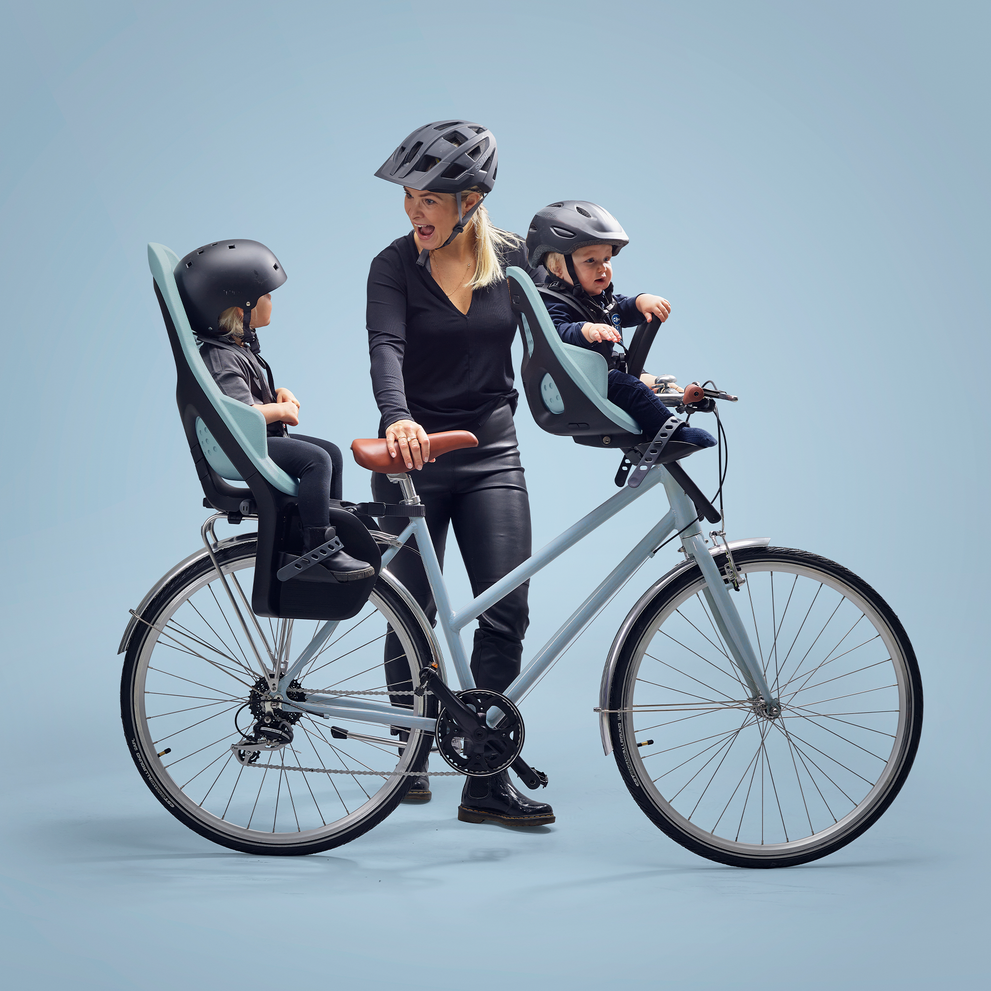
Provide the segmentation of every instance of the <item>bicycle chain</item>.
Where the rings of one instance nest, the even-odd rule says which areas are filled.
[[[418,777],[426,774],[431,777],[444,776],[465,776],[459,771],[408,771],[404,772],[315,768],[255,763],[245,763],[238,760],[240,766],[269,770],[333,774],[376,776],[387,778],[396,775],[404,777]],[[353,690],[310,690],[310,694],[347,695],[372,695],[411,696],[417,694],[413,691],[381,691],[371,690],[367,691]],[[232,750],[243,749],[232,746]]]

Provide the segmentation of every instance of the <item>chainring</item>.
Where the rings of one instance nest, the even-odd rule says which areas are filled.
[[[484,724],[489,710],[495,708],[500,714],[498,727],[486,725],[473,732],[467,731],[459,726],[454,716],[445,707],[440,710],[437,721],[436,742],[438,752],[452,768],[469,776],[489,776],[509,768],[521,753],[525,735],[523,719],[515,705],[500,693],[482,689],[470,689],[455,693],[461,702],[476,713]]]

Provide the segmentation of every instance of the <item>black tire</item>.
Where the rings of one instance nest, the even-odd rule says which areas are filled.
[[[248,697],[262,675],[237,614],[209,558],[202,558],[175,575],[142,611],[127,650],[121,681],[121,716],[130,753],[145,783],[170,813],[190,828],[220,845],[253,854],[303,855],[345,844],[379,823],[395,809],[414,779],[405,773],[424,766],[433,735],[414,729],[404,748],[385,725],[296,714],[293,742],[281,750],[263,752],[254,767],[240,765],[230,748],[254,722]],[[384,692],[383,645],[388,627],[395,631],[404,647],[414,682],[421,665],[432,660],[428,641],[417,619],[386,576],[380,576],[368,603],[358,615],[340,623],[327,644],[299,677],[302,693],[343,691]],[[284,661],[296,657],[322,623],[258,618],[268,649]],[[239,587],[249,602],[256,543],[252,537],[222,545],[217,558],[236,595]],[[407,697],[417,715],[435,716],[435,699]],[[251,616],[242,602],[239,610],[257,640]],[[374,739],[357,740],[339,732],[342,728]],[[389,698],[374,694],[369,700],[388,704]],[[385,776],[366,775],[359,771],[384,771]]]
[[[703,857],[732,866],[763,868],[799,865],[833,853],[868,829],[892,803],[910,771],[920,740],[923,710],[921,677],[912,647],[895,613],[869,585],[843,567],[817,555],[785,548],[750,548],[733,554],[745,581],[732,596],[783,712],[770,720],[750,698],[712,622],[701,573],[695,565],[674,579],[643,606],[621,647],[609,689],[610,731],[617,764],[633,797],[650,819],[672,839]]]

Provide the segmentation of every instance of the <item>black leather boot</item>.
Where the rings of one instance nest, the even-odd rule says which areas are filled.
[[[429,802],[432,797],[432,793],[430,789],[428,775],[426,773],[413,777],[411,787],[402,800],[403,803],[412,804],[417,804]]]
[[[300,573],[298,580],[306,582],[349,582],[371,577],[374,573],[374,569],[368,562],[354,558],[341,549],[327,555],[325,559]],[[303,531],[304,540],[303,545],[304,554],[319,547],[336,536],[336,527],[306,527]]]
[[[458,819],[465,822],[480,823],[487,821],[494,821],[517,826],[534,826],[551,824],[556,820],[552,808],[548,803],[535,802],[520,793],[510,782],[508,772],[504,771],[488,777],[469,777],[464,786],[461,803],[458,810]]]

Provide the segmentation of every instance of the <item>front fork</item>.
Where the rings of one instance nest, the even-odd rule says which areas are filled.
[[[760,663],[728,589],[726,580],[706,545],[694,506],[673,477],[665,472],[664,485],[678,521],[682,544],[686,553],[699,566],[706,583],[703,592],[715,624],[732,660],[755,701],[758,697],[763,700],[765,712],[773,719],[780,713],[780,700],[773,697]]]

